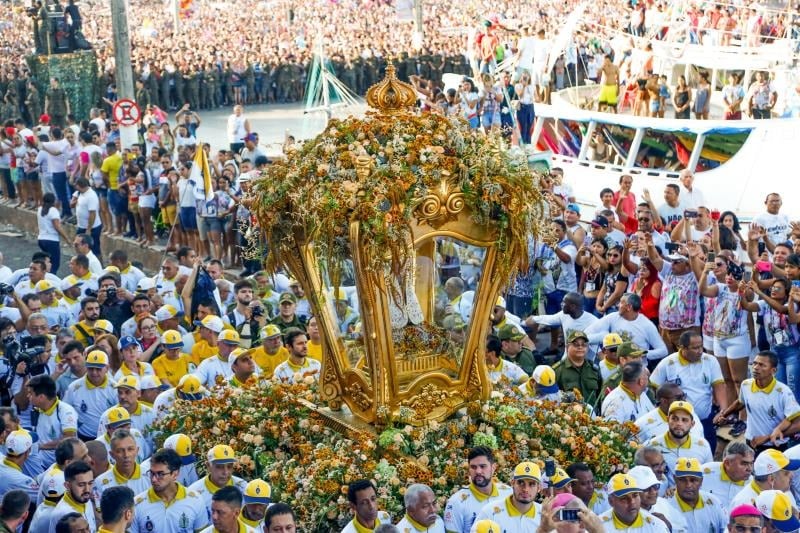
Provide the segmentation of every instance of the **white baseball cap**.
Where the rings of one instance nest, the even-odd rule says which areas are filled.
[[[32,446],[33,440],[29,432],[28,432],[23,429],[19,429],[12,432],[8,435],[5,442],[8,455],[15,456],[20,456],[27,452]]]

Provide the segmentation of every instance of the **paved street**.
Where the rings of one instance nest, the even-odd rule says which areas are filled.
[[[28,266],[33,253],[40,250],[36,242],[35,236],[22,233],[9,224],[4,223],[0,223],[0,250],[4,257],[3,264],[14,270]],[[68,261],[74,253],[71,247],[62,246],[62,256],[61,267],[56,275],[63,277],[69,274]]]
[[[326,115],[321,111],[304,114],[302,104],[271,104],[269,105],[246,106],[244,114],[250,121],[252,131],[257,132],[269,155],[274,155],[279,153],[287,131],[298,139],[307,139],[320,133],[324,128],[326,121]],[[197,135],[198,142],[209,142],[214,149],[220,149],[228,146],[226,130],[227,118],[232,112],[232,107],[210,111],[198,111],[202,122]],[[173,113],[170,117],[170,123],[175,124]]]

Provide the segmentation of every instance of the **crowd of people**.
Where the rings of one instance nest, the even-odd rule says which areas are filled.
[[[123,150],[106,105],[114,99],[110,26],[104,6],[94,5],[82,28],[101,59],[103,101],[86,117],[76,117],[57,78],[41,96],[18,59],[31,45],[25,14],[4,3],[0,38],[12,53],[1,56],[0,190],[4,201],[37,213],[39,250],[24,269],[0,266],[0,440],[0,532],[25,527],[34,532],[294,531],[295,517],[289,505],[272,502],[267,481],[234,477],[235,452],[227,446],[206,447],[182,434],[169,435],[158,449],[152,424],[167,415],[175,401],[194,401],[258,378],[291,383],[300,375],[319,375],[323,343],[309,302],[298,281],[261,271],[260,261],[242,255],[242,229],[253,221],[242,201],[253,177],[270,163],[242,105],[301,99],[316,33],[320,27],[338,76],[357,93],[379,79],[386,59],[395,58],[400,75],[413,81],[429,109],[458,115],[485,129],[521,123],[521,142],[529,142],[534,103],[546,99],[549,90],[599,77],[597,58],[613,50],[611,34],[589,30],[606,28],[632,36],[663,37],[673,9],[661,4],[589,5],[583,28],[551,73],[538,69],[553,34],[575,3],[541,2],[535,20],[511,24],[515,10],[503,1],[491,9],[470,1],[456,6],[425,4],[426,51],[410,49],[412,26],[396,23],[395,6],[385,2],[289,2],[199,5],[175,33],[159,2],[131,2],[137,97],[145,112],[138,145]],[[497,480],[493,450],[478,447],[465,452],[467,486],[452,495],[437,495],[426,485],[410,484],[405,492],[405,517],[390,517],[377,508],[377,488],[371,480],[352,481],[346,491],[354,516],[344,531],[512,532],[693,531],[767,532],[799,530],[800,450],[794,437],[800,430],[800,225],[783,214],[778,192],[765,197],[765,211],[743,231],[735,212],[722,210],[689,170],[663,190],[663,202],[647,191],[637,199],[632,176],[621,177],[618,190],[602,189],[595,213],[577,205],[567,177],[557,167],[541,178],[554,242],[531,241],[530,270],[519,274],[487,318],[471,315],[482,256],[461,242],[439,242],[437,315],[452,340],[463,339],[472,320],[492,320],[492,333],[486,341],[487,376],[499,387],[524,397],[552,401],[581,400],[599,417],[638,426],[636,462],[603,484],[595,482],[592,466],[581,463],[544,468],[527,461],[515,466],[507,485]],[[779,13],[757,21],[746,6],[688,10],[692,40],[742,39],[751,47],[792,27]],[[146,247],[165,235],[167,250],[159,272],[149,276],[123,250],[100,250],[102,234],[133,237]],[[230,146],[216,152],[196,141],[202,109],[232,105],[227,131]],[[357,339],[361,328],[357,293],[339,291],[333,309],[341,336]],[[206,151],[214,181],[213,200],[195,198],[192,167],[199,150]],[[518,46],[522,72],[501,76],[499,91],[489,71]],[[483,88],[467,78],[453,94],[438,86],[445,71],[471,75],[476,68]],[[271,22],[248,34],[254,15]],[[232,282],[224,271],[235,265],[245,269]],[[62,222],[74,223],[78,234],[70,240]],[[65,243],[74,248],[68,263],[60,255]],[[549,332],[549,343],[537,347],[538,334]],[[435,505],[440,496],[450,497],[444,510]],[[482,26],[467,44],[468,27]],[[205,461],[206,476],[197,474],[198,460]],[[162,110],[177,112],[174,126]],[[638,107],[652,114],[653,101]]]

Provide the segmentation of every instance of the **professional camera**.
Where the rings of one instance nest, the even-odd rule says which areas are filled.
[[[264,315],[264,311],[263,307],[259,305],[260,306],[256,306],[252,307],[251,311],[251,315],[253,319],[260,317]]]
[[[107,301],[112,302],[116,301],[117,297],[117,288],[112,286],[106,289],[106,293]]]
[[[9,285],[5,283],[0,283],[0,297],[5,296],[9,296],[13,294],[14,290],[13,286]]]
[[[98,294],[98,291],[96,290],[91,289],[87,289],[84,291],[86,296],[97,298]]]
[[[45,351],[47,338],[43,335],[39,335],[27,337],[18,340],[12,335],[7,335],[2,341],[4,352],[4,356],[11,368],[15,370],[19,363],[24,362],[27,368],[26,374],[35,376],[45,373],[46,369],[46,365],[39,362],[39,356]]]

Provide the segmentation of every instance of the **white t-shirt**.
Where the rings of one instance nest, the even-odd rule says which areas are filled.
[[[519,42],[520,55],[518,64],[519,68],[532,70],[534,59],[534,45],[535,39],[532,35],[527,37],[523,37]]]
[[[679,222],[683,218],[683,214],[684,210],[680,204],[676,207],[672,207],[665,203],[658,208],[658,214],[663,220],[666,226],[668,226],[673,222]]]
[[[95,212],[95,216],[91,230],[102,224],[99,214],[99,198],[93,189],[89,188],[85,193],[78,193],[78,197],[76,209],[77,225],[80,228],[89,229],[89,219],[91,210]]]
[[[194,186],[190,184],[188,179],[178,179],[179,207],[195,207]]]
[[[60,216],[58,211],[55,207],[51,207],[43,217],[41,213],[41,208],[37,208],[38,234],[38,240],[53,241],[57,242],[61,239],[53,224],[53,220],[60,220]]]
[[[773,244],[782,243],[787,240],[791,230],[789,223],[789,217],[781,213],[775,214],[763,213],[756,217],[753,222],[764,228],[769,238]]]
[[[680,207],[682,210],[691,209],[696,209],[701,206],[708,207],[703,194],[697,187],[693,187],[692,191],[688,191],[681,183],[679,197],[680,203]]]
[[[66,170],[67,153],[70,147],[69,143],[65,138],[60,140],[42,143],[42,146],[55,151],[61,151],[60,155],[53,155],[43,150],[45,152],[48,164],[48,168],[51,173],[65,172]]]

